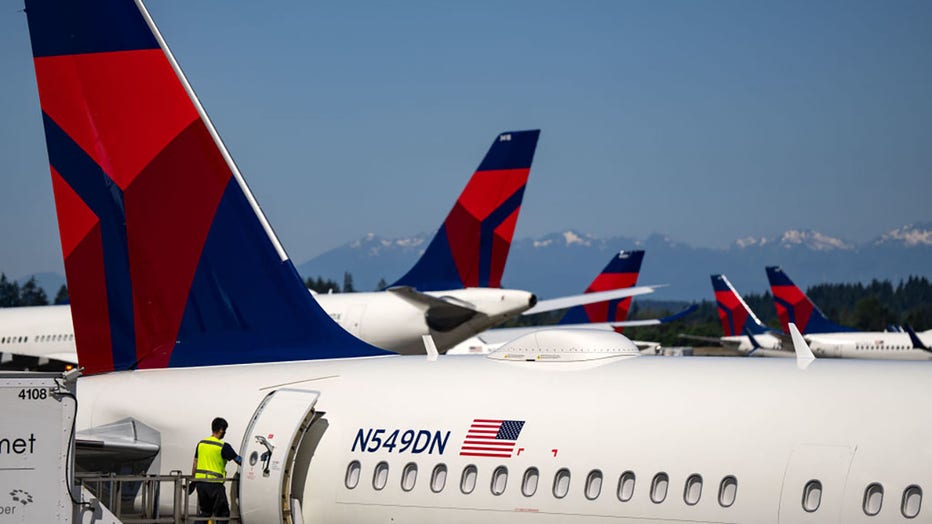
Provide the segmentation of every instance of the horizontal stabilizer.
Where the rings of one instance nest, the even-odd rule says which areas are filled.
[[[593,293],[587,293],[538,301],[535,306],[522,313],[524,315],[534,314],[568,308],[579,305],[609,301],[614,299],[641,295],[654,292],[658,288],[666,286],[664,285],[654,285],[650,286],[640,286]]]
[[[700,341],[718,345],[722,344],[721,338],[717,337],[713,337],[696,335],[681,333],[677,336],[683,339]]]
[[[695,304],[691,304],[679,312],[668,316],[655,319],[632,320],[628,321],[610,322],[608,323],[614,327],[631,327],[663,324],[675,321],[681,319],[697,310],[699,305]]]
[[[385,291],[393,293],[411,303],[425,307],[425,316],[428,326],[432,329],[439,331],[447,331],[470,320],[479,313],[472,305],[467,302],[450,297],[437,297],[422,293],[409,286],[393,286]]]

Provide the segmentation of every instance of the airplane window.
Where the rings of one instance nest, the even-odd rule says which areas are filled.
[[[655,503],[660,503],[664,501],[666,496],[669,482],[669,478],[667,474],[663,472],[656,474],[652,482],[651,489],[651,500]]]
[[[914,518],[919,514],[922,498],[922,492],[921,488],[913,484],[905,489],[901,506],[901,511],[904,517],[908,519]]]
[[[737,489],[737,479],[733,476],[726,476],[721,482],[719,489],[719,493],[718,497],[719,503],[722,507],[730,507],[735,502]]]
[[[531,467],[526,470],[523,476],[522,483],[522,494],[527,497],[533,496],[536,492],[539,480],[539,472],[537,468]]]
[[[866,488],[863,503],[863,510],[866,515],[870,516],[874,516],[878,514],[882,508],[883,496],[883,487],[877,483],[872,483]]]
[[[501,495],[506,489],[508,472],[506,466],[498,466],[493,472],[491,484],[491,491],[493,495]]]
[[[68,337],[68,341],[73,340],[74,336],[73,334],[69,334]]]
[[[437,464],[433,470],[431,477],[430,489],[435,493],[440,493],[444,489],[447,475],[447,468],[445,464]]]
[[[803,509],[807,512],[814,512],[820,507],[822,492],[822,486],[820,481],[816,480],[810,480],[805,486],[803,491],[802,504]]]
[[[382,461],[377,464],[374,471],[373,480],[373,488],[376,490],[382,490],[387,483],[387,480],[389,468],[388,462]]]
[[[411,461],[410,463],[406,464],[402,473],[401,486],[404,491],[409,491],[413,489],[416,483],[417,471],[417,465]]]
[[[568,494],[571,476],[569,470],[565,468],[558,470],[555,476],[553,486],[553,494],[555,498],[562,499]]]
[[[464,470],[462,474],[460,489],[463,494],[471,494],[475,488],[477,476],[477,467],[474,465],[469,465]]]
[[[585,495],[587,499],[594,500],[599,497],[602,488],[603,478],[602,472],[599,470],[592,470],[586,478]]]
[[[698,474],[693,474],[688,477],[685,485],[684,494],[684,500],[687,505],[695,505],[700,500],[702,488],[702,477]]]
[[[345,478],[345,486],[349,489],[354,489],[358,484],[359,479],[360,475],[361,466],[359,461],[354,460],[348,465]]]
[[[632,471],[625,471],[621,476],[619,480],[617,494],[619,501],[626,502],[632,498],[634,492],[636,476]]]

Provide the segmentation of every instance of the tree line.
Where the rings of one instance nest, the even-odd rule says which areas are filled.
[[[831,321],[864,331],[881,331],[892,325],[910,325],[918,331],[928,329],[932,324],[932,283],[925,277],[911,276],[895,285],[888,280],[874,280],[867,284],[819,284],[808,288],[806,293]],[[722,333],[716,303],[710,300],[702,300],[697,310],[683,319],[671,324],[626,328],[624,333],[632,338],[656,341],[666,346],[685,345],[692,343],[679,338],[680,334],[719,337]],[[67,287],[63,284],[52,301],[33,277],[21,285],[0,273],[0,307],[18,307],[68,303]],[[633,300],[629,319],[659,318],[678,312],[690,303],[679,301],[660,301],[638,298]],[[777,330],[781,329],[771,293],[743,295],[746,303],[765,324]],[[306,278],[305,285],[319,293],[356,292],[351,273],[345,271],[342,284],[322,277]],[[563,315],[563,311],[514,318],[507,326],[556,324]],[[385,289],[387,282],[381,278],[375,290]]]
[[[863,331],[882,331],[889,326],[909,324],[918,331],[932,328],[932,283],[925,277],[911,276],[895,285],[887,280],[882,281],[874,280],[868,284],[821,284],[809,287],[805,292],[831,321]],[[715,338],[723,335],[715,300],[703,300],[697,304],[697,310],[684,318],[669,324],[625,328],[623,333],[633,339],[655,341],[665,346],[702,345],[678,336],[684,334]],[[638,297],[634,299],[629,314],[629,320],[658,318],[674,314],[691,304],[681,301],[658,301]],[[762,322],[774,329],[781,330],[771,292],[748,294],[742,297]],[[565,312],[555,312],[516,318],[508,322],[508,326],[547,325],[558,323]]]
[[[34,306],[49,305],[50,301],[44,289],[39,286],[34,276],[32,277],[21,286],[15,281],[9,280],[4,273],[0,273],[0,307],[11,307]],[[67,286],[61,285],[51,304],[64,304],[68,302]]]

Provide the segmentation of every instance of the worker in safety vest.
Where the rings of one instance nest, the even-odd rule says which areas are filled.
[[[212,435],[200,441],[196,447],[194,458],[192,474],[195,480],[199,507],[198,517],[229,517],[230,510],[224,486],[226,475],[226,463],[231,460],[241,465],[241,458],[230,445],[222,441],[229,425],[225,419],[218,417],[211,422]]]

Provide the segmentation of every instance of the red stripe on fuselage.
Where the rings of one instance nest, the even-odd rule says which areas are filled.
[[[47,57],[35,59],[36,74],[42,108],[114,181],[121,189],[126,190],[141,170],[170,142],[198,116],[195,108],[161,49],[141,50]]]
[[[186,129],[146,167],[124,193],[131,278],[133,285],[137,357],[141,359],[139,368],[165,367],[171,355],[181,323],[191,284],[218,205],[233,174],[203,122],[198,119]]]
[[[80,278],[68,278],[67,282],[75,337],[75,344],[78,356],[79,364],[85,368],[84,373],[90,375],[114,370],[113,356],[109,310],[100,224],[96,223],[72,249],[69,255],[65,257],[66,276],[80,275]]]
[[[87,206],[84,202],[71,188],[54,168],[50,166],[52,177],[52,184],[56,207],[62,248],[63,258],[67,259],[78,245],[91,231],[99,223],[99,219]]]

